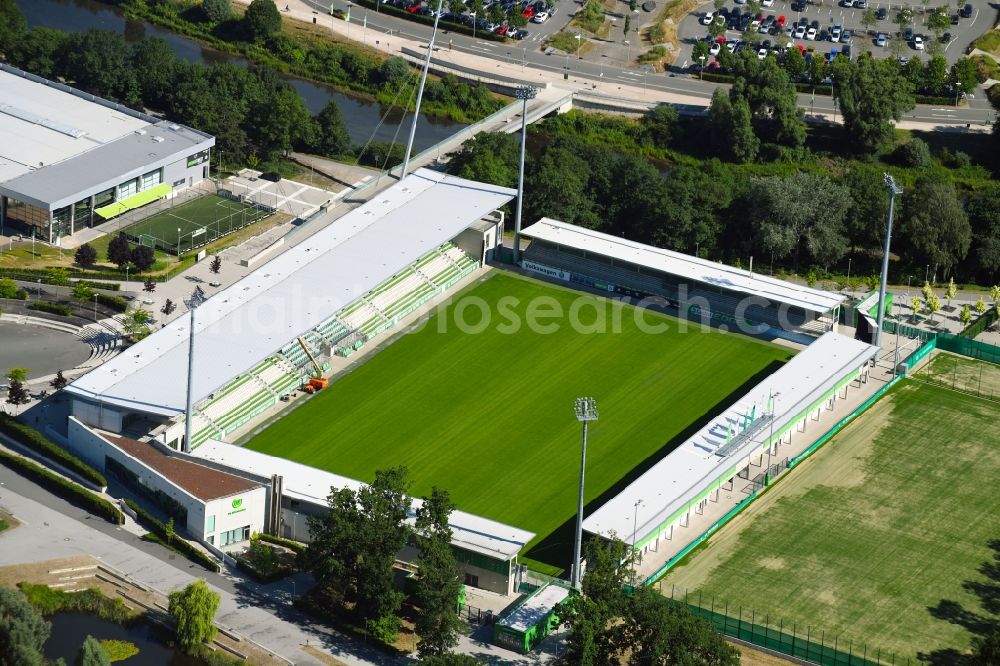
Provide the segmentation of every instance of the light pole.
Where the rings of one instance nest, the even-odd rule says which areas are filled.
[[[405,150],[402,167],[400,173],[400,181],[406,178],[410,156],[412,149],[424,91],[438,27],[442,11],[443,0],[438,0],[433,26],[432,33],[428,45],[421,78],[414,109],[414,113],[411,124],[409,137]]]
[[[590,397],[576,399],[574,409],[577,420],[582,423],[582,443],[581,464],[576,531],[574,546],[574,556],[571,575],[571,584],[574,589],[580,590],[581,571],[582,527],[583,517],[585,470],[588,423],[597,420],[599,415],[594,398]]]
[[[186,453],[191,453],[193,406],[193,384],[194,362],[195,316],[195,311],[205,299],[201,288],[197,287],[187,303],[190,317],[189,326],[189,337],[185,420],[185,430],[182,451]]]
[[[575,34],[575,40],[576,38],[578,44],[577,49],[577,58],[580,59],[580,50],[582,42],[582,36],[579,34]]]
[[[896,184],[891,174],[884,173],[885,185],[889,188],[890,203],[883,252],[881,279],[879,289],[877,327],[874,342],[875,347],[880,347],[882,328],[883,324],[889,256],[890,249],[895,196],[903,191]]]
[[[961,88],[962,87],[960,82],[956,81],[955,86],[956,91],[955,94],[955,105],[957,108],[958,104],[959,96]]]
[[[631,42],[628,40],[624,40],[624,42],[627,47],[627,56],[625,65],[626,69],[629,66],[630,62],[630,50]]]
[[[95,291],[94,296],[94,321],[97,322],[98,320],[97,313],[97,309],[98,295]]]
[[[180,257],[181,251],[181,232],[182,232],[181,228],[178,228],[177,231],[177,256]]]
[[[703,80],[703,73],[704,67],[705,57],[706,56],[703,55],[699,56],[700,64],[699,76],[700,80]]]
[[[473,38],[475,41],[476,22],[477,24],[476,17],[476,12],[472,11],[474,12],[470,12],[470,14],[473,20],[473,25],[472,23],[473,31]]]
[[[780,397],[780,392],[773,392],[769,394],[770,410],[770,433],[768,443],[768,461],[767,470],[765,473],[765,487],[769,482],[769,476],[771,464],[771,450],[773,446],[773,436],[775,407],[775,398]]]
[[[643,86],[644,94],[647,90],[647,76],[650,71],[650,66],[647,65],[644,69],[643,72]]]
[[[637,526],[637,514],[639,506],[644,504],[643,500],[637,499],[634,504],[633,527],[633,531],[631,547],[632,563],[632,585],[635,586],[635,582],[637,563],[636,548]]]
[[[519,165],[518,194],[515,221],[514,236],[513,259],[515,265],[519,264],[520,256],[520,234],[522,222],[522,213],[524,190],[524,170],[526,146],[527,116],[527,102],[536,97],[538,89],[530,87],[518,87],[515,92],[516,98],[522,100],[522,114],[521,145]]]

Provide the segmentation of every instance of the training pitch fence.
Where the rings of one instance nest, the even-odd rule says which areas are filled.
[[[224,189],[218,189],[215,194],[207,194],[181,204],[162,209],[122,230],[130,241],[177,255],[193,250],[240,230],[273,214],[274,208],[240,195],[236,195]]]

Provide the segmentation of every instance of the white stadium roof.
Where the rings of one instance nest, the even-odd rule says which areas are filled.
[[[268,478],[275,474],[283,477],[283,495],[294,498],[325,506],[331,487],[356,489],[362,486],[362,482],[284,459],[215,440],[208,440],[194,450],[193,455],[213,462],[243,470],[252,474]],[[478,516],[456,510],[451,515],[452,542],[459,547],[496,558],[511,559],[534,537],[534,533]],[[409,519],[411,523],[415,517],[414,510],[421,505],[421,500],[414,498]]]
[[[833,332],[827,332],[671,452],[619,494],[584,519],[583,527],[587,532],[607,537],[612,533],[627,541],[635,531],[637,543],[656,531],[669,517],[710,487],[728,469],[738,461],[765,446],[770,434],[770,424],[760,417],[767,411],[769,395],[780,394],[774,401],[774,434],[782,432],[799,419],[802,412],[829,393],[846,375],[859,368],[877,353],[877,347]],[[740,442],[738,436],[733,438],[728,455],[719,455],[727,444],[727,433],[731,427],[738,434],[745,415],[755,409],[759,422],[767,425]],[[636,501],[641,502],[636,513]]]
[[[658,248],[548,218],[543,218],[520,232],[524,236],[628,262],[697,282],[735,292],[764,297],[775,303],[782,303],[820,314],[828,312],[845,301],[842,295],[815,289],[677,252]]]
[[[194,399],[196,403],[306,331],[322,323],[368,291],[514,198],[515,190],[474,182],[421,168],[360,206],[201,304],[196,313]],[[189,317],[182,316],[68,386],[68,392],[108,404],[166,417],[182,413],[185,407]]]

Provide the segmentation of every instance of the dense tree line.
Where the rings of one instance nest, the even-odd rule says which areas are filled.
[[[526,169],[525,221],[547,216],[658,246],[736,263],[754,254],[759,262],[804,272],[811,268],[832,269],[849,256],[878,257],[888,210],[888,196],[882,172],[894,170],[906,186],[904,196],[897,198],[893,251],[900,258],[893,271],[937,269],[937,276],[993,283],[1000,269],[1000,185],[990,181],[988,172],[960,151],[940,150],[935,155],[936,165],[907,171],[904,164],[912,153],[930,152],[926,145],[883,148],[883,164],[812,153],[808,147],[768,144],[791,153],[740,166],[729,164],[712,155],[711,138],[719,131],[718,118],[679,118],[664,106],[655,113],[638,122],[575,112],[552,118],[535,128]],[[454,154],[448,168],[457,175],[509,186],[516,186],[518,151],[516,135],[480,135]],[[748,120],[748,141],[761,135],[773,140],[785,125],[768,111],[756,122],[752,104],[744,96],[718,92],[714,101]],[[973,174],[975,189],[963,187],[955,174]],[[723,159],[744,161],[728,153]],[[844,130],[831,128],[834,137]]]

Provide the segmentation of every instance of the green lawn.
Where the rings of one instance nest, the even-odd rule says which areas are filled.
[[[955,388],[962,391],[979,395],[1000,401],[1000,366],[941,351],[935,351],[933,358],[914,375],[920,379]]]
[[[175,253],[179,237],[182,251],[188,251],[193,247],[202,245],[241,228],[262,218],[266,215],[252,206],[212,194],[208,194],[178,205],[167,208],[123,229],[132,238],[148,235],[158,239],[157,247]],[[197,236],[192,236],[192,232],[197,232],[202,229],[206,230]]]
[[[992,486],[1000,467],[1000,411],[993,403],[940,387],[905,380],[772,489],[661,582],[663,593],[689,591],[688,599],[719,610],[726,607],[734,618],[740,606],[744,622],[751,617],[800,636],[822,637],[846,652],[850,644],[856,657],[866,648],[869,660],[880,654],[881,663],[906,663],[902,660],[947,649],[966,651],[974,634],[967,629],[987,617],[976,591],[994,601],[999,574],[986,581],[979,568],[1000,554],[1000,515]],[[959,663],[953,660],[931,659],[929,663]]]
[[[546,319],[545,324],[559,324],[558,332],[508,331],[495,306],[503,296],[519,299],[511,309],[523,322],[529,302],[556,304],[568,313],[574,300],[582,304],[579,320],[592,325],[597,321],[595,306],[610,307],[612,302],[507,274],[495,274],[492,278],[460,295],[448,309],[419,331],[404,336],[250,441],[248,447],[363,480],[371,480],[376,469],[402,464],[409,468],[416,496],[428,493],[434,483],[448,490],[460,508],[538,533],[527,553],[534,566],[553,571],[568,562],[578,481],[580,427],[573,415],[574,398],[591,395],[597,400],[601,418],[591,428],[588,452],[587,500],[594,500],[644,463],[648,466],[675,445],[677,436],[702,423],[716,406],[755,375],[790,357],[790,350],[734,334],[724,334],[691,325],[688,332],[678,332],[676,319],[644,312],[649,322],[668,325],[670,331],[654,334],[641,331],[629,306],[622,311],[620,332],[578,334],[569,326],[569,318]],[[462,333],[454,324],[455,302],[471,324],[480,316],[476,303],[491,304],[492,324],[482,333]],[[448,323],[447,332],[439,332],[442,320]]]

